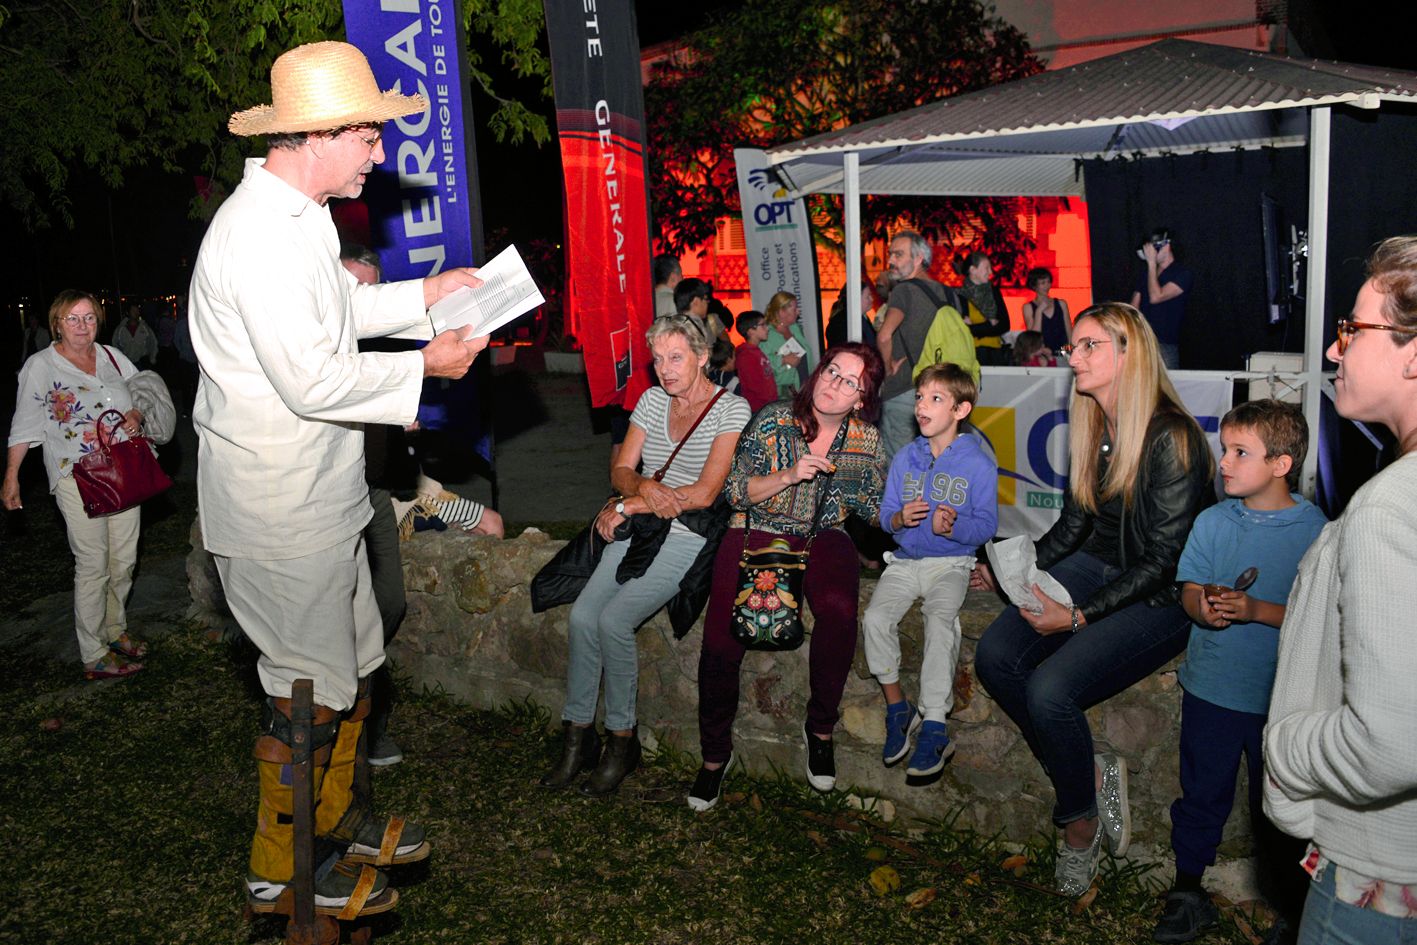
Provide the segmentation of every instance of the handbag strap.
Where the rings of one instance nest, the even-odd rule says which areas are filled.
[[[120,378],[123,377],[121,369],[117,363],[108,347],[100,344],[99,346],[107,356]]]
[[[111,445],[113,432],[124,422],[124,415],[118,410],[110,408],[103,411],[94,422],[98,449],[103,452],[107,452]],[[118,419],[105,429],[104,422],[105,418],[112,413]]]
[[[653,474],[652,479],[656,482],[661,482],[664,476],[675,458],[719,399],[727,393],[726,389],[720,388],[717,394],[712,397],[686,433],[673,450],[662,466]]]

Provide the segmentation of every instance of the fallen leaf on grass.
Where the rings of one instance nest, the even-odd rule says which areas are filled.
[[[869,879],[870,885],[877,896],[885,896],[899,889],[901,884],[901,878],[898,872],[892,866],[884,865],[874,869],[871,873]]]
[[[755,791],[751,796],[749,800],[750,805],[755,812],[761,812],[763,809],[763,803],[759,795]]]
[[[1085,911],[1092,903],[1098,895],[1099,887],[1094,883],[1088,890],[1073,903],[1071,910],[1073,915],[1079,915]]]
[[[50,717],[41,721],[39,725],[40,729],[46,732],[57,732],[62,728],[63,722],[62,718],[58,717]]]
[[[921,909],[928,905],[935,900],[937,892],[935,887],[925,887],[914,891],[905,896],[906,903],[913,909]]]
[[[807,838],[813,842],[819,849],[825,849],[828,845],[827,839],[819,832],[815,830],[808,830],[806,833]]]
[[[969,873],[964,879],[962,883],[966,886],[980,886],[983,881],[978,871]]]
[[[743,802],[747,799],[746,793],[740,791],[727,793],[723,796],[723,800],[729,804],[739,804]]]
[[[1029,860],[1026,854],[1018,854],[1006,858],[1001,864],[1001,868],[1005,871],[1012,871],[1015,876],[1021,878],[1024,874]]]
[[[866,850],[864,856],[868,861],[883,862],[888,858],[888,852],[884,847],[878,846],[872,846]]]

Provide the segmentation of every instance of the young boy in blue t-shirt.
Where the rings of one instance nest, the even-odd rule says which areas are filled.
[[[953,363],[928,366],[917,376],[915,414],[922,435],[903,447],[892,460],[880,509],[881,524],[899,544],[882,573],[862,620],[867,666],[881,685],[886,701],[886,740],[882,759],[888,767],[907,755],[911,735],[919,731],[906,774],[917,777],[938,773],[955,750],[947,734],[946,718],[953,701],[953,686],[961,633],[957,615],[966,593],[978,546],[993,538],[997,527],[997,464],[974,434],[960,432],[960,424],[970,413],[979,391],[971,374]],[[900,650],[897,623],[918,598],[923,600],[924,636],[918,709],[905,698],[899,683]]]
[[[1327,522],[1321,511],[1299,495],[1292,493],[1307,449],[1308,427],[1298,407],[1273,400],[1259,400],[1237,406],[1222,418],[1220,471],[1227,499],[1198,515],[1178,566],[1182,605],[1194,621],[1185,660],[1178,673],[1183,692],[1180,750],[1181,797],[1172,804],[1172,845],[1176,858],[1176,878],[1153,936],[1159,942],[1187,942],[1215,924],[1218,912],[1200,885],[1204,869],[1213,863],[1233,801],[1240,757],[1246,756],[1251,817],[1260,822],[1263,761],[1262,740],[1277,663],[1278,632],[1299,561]],[[1230,589],[1251,567],[1259,572],[1247,590]]]

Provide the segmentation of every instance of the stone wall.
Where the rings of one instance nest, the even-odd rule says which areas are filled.
[[[529,581],[562,544],[533,529],[504,542],[451,531],[419,533],[402,546],[410,609],[389,655],[416,684],[439,688],[475,707],[492,708],[528,698],[559,716],[564,690],[569,606],[534,615],[530,610]],[[884,735],[882,698],[859,649],[844,695],[836,740],[839,783],[863,795],[889,799],[905,816],[936,820],[958,810],[960,824],[1021,842],[1051,829],[1052,789],[1014,726],[983,692],[973,673],[974,644],[1001,606],[991,594],[970,593],[962,613],[963,638],[950,731],[959,748],[938,782],[924,787],[906,786],[903,764],[886,770],[879,760]],[[1130,770],[1134,836],[1140,850],[1166,855],[1169,842],[1169,805],[1178,793],[1179,690],[1173,664],[1088,712],[1096,738],[1125,756]],[[800,732],[808,692],[806,648],[789,654],[749,653],[744,662],[741,702],[735,728],[736,751],[751,770],[766,772],[774,766],[796,776],[803,766]],[[700,629],[677,642],[662,611],[643,627],[638,636],[641,670],[638,711],[642,736],[647,743],[668,742],[697,757],[696,675]],[[194,552],[188,568],[194,600],[193,617],[211,623],[222,608],[219,583],[194,531]],[[1229,824],[1223,853],[1231,857],[1248,855],[1248,820],[1241,800]],[[902,622],[903,665],[918,666],[921,626],[918,605]],[[918,692],[917,675],[907,670],[901,680],[908,694]],[[864,579],[860,593],[863,610],[875,583]]]

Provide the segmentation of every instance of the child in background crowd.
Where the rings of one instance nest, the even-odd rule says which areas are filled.
[[[1057,367],[1058,362],[1052,351],[1044,345],[1043,335],[1039,331],[1028,330],[1019,333],[1014,340],[1013,353],[1015,365],[1022,367]]]
[[[732,393],[738,393],[740,385],[736,372],[735,348],[730,342],[721,339],[713,341],[707,373],[709,380],[716,385]]]
[[[908,776],[921,777],[937,774],[954,751],[945,720],[951,708],[961,631],[957,615],[966,594],[977,548],[994,537],[997,524],[997,465],[973,433],[961,433],[960,424],[970,414],[979,392],[971,374],[953,363],[925,367],[916,380],[916,418],[922,434],[904,447],[892,461],[881,505],[881,522],[900,547],[888,560],[862,621],[868,666],[881,685],[886,702],[886,738],[882,762],[892,766],[910,752],[910,736],[919,731],[907,771]],[[900,656],[898,623],[916,599],[923,599],[924,639],[918,708],[906,699],[899,684]]]
[[[738,393],[746,399],[754,413],[778,399],[777,386],[772,367],[766,355],[761,351],[760,346],[767,337],[769,329],[762,313],[754,310],[747,310],[737,316],[735,324],[736,331],[746,340],[736,348],[737,373],[740,384]]]
[[[1264,823],[1260,797],[1264,781],[1262,740],[1277,663],[1278,631],[1300,560],[1327,522],[1321,511],[1292,490],[1296,485],[1308,444],[1308,427],[1298,407],[1272,399],[1241,403],[1222,418],[1220,471],[1227,499],[1198,515],[1178,565],[1177,580],[1182,583],[1182,605],[1194,621],[1185,660],[1178,673],[1183,692],[1180,750],[1181,797],[1172,804],[1172,846],[1176,856],[1176,879],[1152,937],[1158,942],[1187,942],[1217,923],[1217,910],[1200,884],[1204,870],[1213,863],[1234,798],[1237,771],[1242,753],[1247,763],[1250,810],[1257,838]],[[1301,896],[1304,877],[1297,864],[1300,849],[1284,861]],[[1259,572],[1248,589],[1231,589],[1252,567]]]

